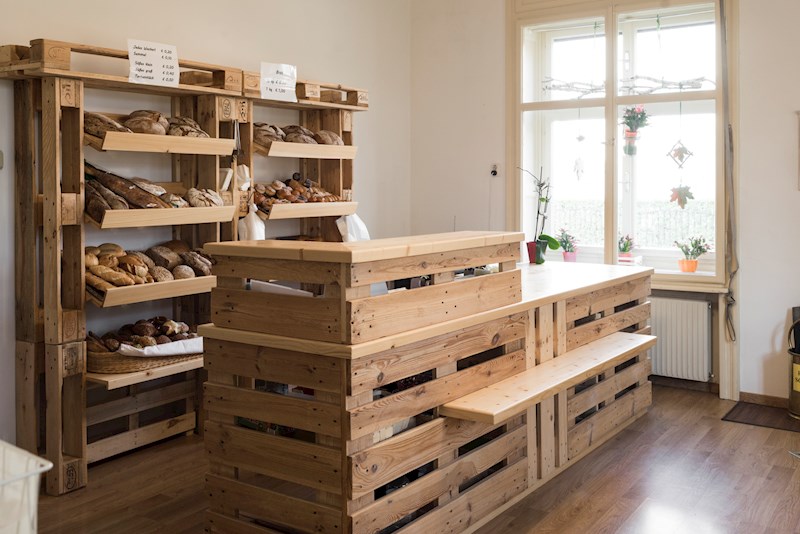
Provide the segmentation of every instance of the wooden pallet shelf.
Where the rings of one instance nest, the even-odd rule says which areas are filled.
[[[199,369],[203,367],[203,356],[201,354],[196,358],[142,371],[127,373],[104,374],[87,372],[86,377],[87,381],[103,385],[106,389],[111,390],[133,385],[195,369]]]
[[[84,133],[84,144],[100,151],[117,151],[201,155],[210,155],[231,156],[235,147],[235,141],[231,139],[201,138],[119,132],[106,132],[104,139]]]
[[[207,207],[148,209],[107,210],[101,222],[95,221],[86,213],[84,219],[94,226],[101,229],[131,228],[197,224],[223,222],[231,221],[236,210],[236,206],[224,206],[220,207]]]
[[[317,202],[313,203],[305,203],[275,204],[271,206],[269,215],[259,210],[257,213],[263,220],[277,220],[294,219],[314,217],[326,217],[333,216],[337,217],[355,214],[358,204],[358,202]]]
[[[265,156],[271,157],[294,158],[329,159],[354,159],[357,151],[357,147],[353,146],[309,144],[273,141],[269,147],[254,143],[253,145],[256,153]]]
[[[100,299],[86,291],[86,300],[98,307],[105,308],[123,305],[198,294],[210,292],[216,285],[216,276],[202,276],[194,278],[121,287],[115,287],[106,291],[104,298]]]

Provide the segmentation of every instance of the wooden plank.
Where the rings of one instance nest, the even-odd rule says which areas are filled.
[[[498,507],[511,500],[517,495],[524,492],[527,487],[526,475],[527,471],[527,461],[523,458],[513,464],[503,468],[486,479],[468,489],[457,498],[446,505],[437,508],[409,524],[397,532],[401,534],[409,534],[417,532],[434,532],[442,534],[448,533],[453,534],[463,532],[473,524],[494,511]]]
[[[567,417],[571,420],[590,409],[597,406],[606,399],[634,384],[647,380],[651,370],[651,361],[647,358],[615,374],[610,378],[599,383],[570,397],[568,401],[568,410]]]
[[[116,389],[184,372],[203,367],[203,356],[167,365],[146,370],[129,373],[116,373],[112,374],[90,373],[86,373],[86,379],[91,382],[101,384],[109,390]]]
[[[43,195],[43,244],[42,269],[44,273],[43,295],[44,315],[44,330],[46,343],[57,344],[63,340],[61,317],[62,310],[61,257],[62,226],[61,221],[61,159],[62,155],[61,144],[61,107],[60,103],[61,93],[58,79],[49,78],[42,80],[42,94],[41,139],[42,161],[41,167]]]
[[[389,482],[441,456],[451,449],[459,447],[499,426],[447,418],[439,418],[390,438],[354,455],[349,458],[349,470],[352,483],[349,496],[352,497],[363,494]]]
[[[648,302],[608,316],[574,328],[567,332],[567,349],[571,351],[578,347],[591,342],[609,334],[616,332],[646,320],[650,317],[650,303]]]
[[[217,340],[205,337],[204,342],[205,356],[205,368],[210,372],[223,372],[235,375],[288,384],[293,384],[322,391],[335,392],[343,391],[341,372],[343,362],[339,359],[273,348],[263,347],[230,341]]]
[[[513,375],[524,369],[525,351],[517,351],[488,361],[408,389],[354,409],[349,412],[350,439],[370,434],[405,418],[413,416],[440,405],[450,400],[494,383]]]
[[[216,277],[212,275],[192,278],[112,288],[106,291],[103,300],[98,299],[87,293],[87,299],[97,306],[105,308],[130,304],[197,294],[210,292],[216,285]]]
[[[569,431],[568,439],[570,459],[574,458],[590,447],[597,441],[610,434],[617,428],[636,418],[652,404],[652,389],[650,381],[645,383],[616,400],[595,414],[579,423]]]
[[[336,264],[317,262],[306,262],[294,260],[267,260],[256,258],[234,258],[227,256],[214,255],[216,263],[212,268],[213,273],[218,276],[245,278],[249,278],[266,281],[275,280],[293,281],[302,283],[327,284],[337,283],[340,278],[341,265]]]
[[[342,494],[341,461],[340,452],[336,449],[292,439],[276,436],[230,425],[206,421],[205,440],[206,449],[216,462],[254,472],[336,494]]]
[[[506,344],[524,337],[525,319],[524,314],[517,314],[498,319],[452,332],[352,361],[350,377],[350,394],[371,390],[432,368],[441,367],[486,350]]]
[[[452,271],[465,268],[509,261],[519,261],[519,245],[514,243],[504,244],[435,253],[403,258],[380,260],[372,262],[358,263],[353,265],[350,274],[349,285],[360,285]]]
[[[103,220],[99,222],[94,221],[87,213],[84,217],[86,221],[101,229],[150,227],[225,222],[232,220],[237,206],[223,206],[221,207],[200,207],[173,209],[140,209],[118,210],[107,210],[104,215]]]
[[[138,413],[152,408],[177,401],[186,398],[195,397],[195,385],[194,378],[186,381],[152,390],[141,392],[107,402],[101,403],[87,408],[87,426],[89,426]]]
[[[207,411],[255,419],[259,421],[292,427],[334,437],[341,437],[341,422],[339,405],[266,392],[208,383],[204,387],[204,400]]]
[[[237,519],[218,513],[210,511],[206,511],[206,531],[210,534],[284,534],[276,530],[255,523],[244,519]]]
[[[263,220],[278,220],[295,219],[309,217],[337,217],[354,214],[358,206],[358,202],[348,202],[339,201],[335,202],[314,202],[282,204],[272,204],[269,214],[259,211],[258,214]]]
[[[273,141],[269,147],[254,142],[255,152],[261,155],[272,157],[291,158],[328,159],[354,159],[357,151],[357,147],[344,145],[329,145],[298,143]]]
[[[231,155],[234,149],[234,141],[230,139],[202,138],[120,132],[108,131],[105,136],[100,150],[107,151],[144,152],[155,153],[211,155]],[[91,140],[87,140],[87,145],[92,147]]]
[[[650,295],[650,277],[629,281],[609,287],[590,292],[567,299],[566,303],[567,309],[566,321],[571,322],[626,303],[632,302]]]
[[[602,372],[647,350],[655,344],[656,337],[618,332],[605,337],[507,379],[446,404],[440,410],[441,414],[451,417],[494,424],[505,420],[533,405]]]
[[[350,322],[350,334],[348,342],[358,343],[414,329],[434,323],[455,319],[517,302],[521,299],[520,276],[518,271],[499,273],[462,280],[452,284],[436,285],[348,302],[348,314]]]
[[[38,381],[37,370],[41,370],[42,365],[36,366],[36,359],[44,359],[44,345],[40,343],[32,343],[24,341],[16,341],[15,356],[15,398],[16,420],[16,445],[21,448],[33,454],[38,454],[39,411],[36,385]]]
[[[306,532],[342,532],[341,511],[333,507],[296,498],[250,484],[221,477],[209,473],[206,477],[206,489],[210,499],[211,510],[216,511],[218,503],[239,508],[241,513],[277,524]]]
[[[555,408],[556,418],[555,422],[556,440],[556,453],[555,466],[560,468],[565,466],[568,461],[568,434],[569,420],[567,415],[568,411],[568,396],[565,390],[555,396]]]
[[[515,449],[524,446],[526,439],[526,431],[524,427],[520,427],[499,437],[480,447],[458,458],[448,466],[438,469],[364,508],[352,515],[352,534],[373,533],[390,525],[442,495],[457,489],[459,485],[503,460]]]
[[[35,170],[35,122],[34,83],[39,83],[31,80],[19,80],[14,82],[14,150],[15,210],[14,233],[16,336],[17,340],[33,343],[41,340],[41,331],[37,338],[38,306],[40,291],[38,287],[39,271],[37,267],[37,243],[36,208],[38,192]]]
[[[280,334],[285,336],[335,342],[341,340],[342,322],[339,299],[319,297],[298,297],[268,293],[221,288],[217,288],[212,291],[212,319],[215,325],[225,328],[243,329],[272,334]]]
[[[93,463],[130,450],[176,435],[190,431],[195,428],[196,416],[194,411],[180,416],[130,430],[89,444],[88,449],[88,462]]]

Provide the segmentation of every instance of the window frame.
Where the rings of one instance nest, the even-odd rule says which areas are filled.
[[[526,0],[526,11],[519,9],[519,0],[508,0],[507,10],[508,28],[507,42],[508,98],[507,168],[516,171],[507,173],[507,228],[515,230],[522,228],[522,173],[516,170],[522,161],[523,113],[527,111],[566,110],[593,107],[605,108],[605,152],[604,242],[603,263],[612,264],[617,262],[618,205],[617,174],[618,167],[616,152],[619,148],[617,110],[619,106],[699,100],[714,100],[716,113],[715,218],[714,255],[706,260],[713,260],[714,275],[658,271],[653,276],[654,285],[663,286],[697,287],[699,291],[713,291],[725,286],[727,279],[725,260],[726,256],[726,234],[725,161],[724,154],[725,140],[720,11],[719,0],[671,0],[666,2],[658,0],[600,0],[576,5],[569,2],[555,3],[548,0]],[[607,37],[619,35],[618,17],[624,13],[689,6],[704,3],[714,3],[716,71],[716,87],[712,90],[705,90],[644,95],[619,95],[618,40]],[[602,18],[606,47],[606,83],[605,97],[587,99],[523,101],[523,61],[524,29],[529,26],[553,24],[563,21]]]

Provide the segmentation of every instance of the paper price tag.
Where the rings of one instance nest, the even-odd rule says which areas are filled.
[[[296,66],[292,65],[261,62],[261,98],[266,99],[290,102],[297,102],[296,93],[296,83],[297,77],[296,70]]]
[[[133,83],[173,87],[178,87],[180,77],[179,70],[177,48],[173,45],[169,45],[132,39],[128,39],[129,65],[129,81]]]

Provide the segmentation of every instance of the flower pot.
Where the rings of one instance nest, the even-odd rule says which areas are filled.
[[[696,272],[698,265],[698,259],[681,259],[677,261],[681,272]]]
[[[564,262],[576,262],[576,252],[574,251],[566,251],[562,252]]]
[[[619,258],[631,258],[633,257],[633,253],[631,252],[619,252],[618,255]]]
[[[624,130],[624,139],[623,152],[627,155],[632,156],[636,155],[637,151],[636,142],[638,139],[638,131],[634,130]]]
[[[528,250],[529,259],[530,263],[541,264],[545,262],[545,257],[544,257],[548,244],[547,240],[540,239],[536,241],[526,243]]]

